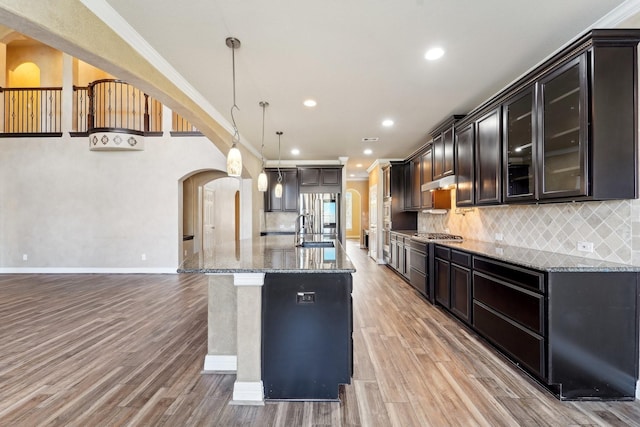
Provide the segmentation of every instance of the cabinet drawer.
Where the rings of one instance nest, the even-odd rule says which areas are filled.
[[[544,299],[542,295],[537,294],[496,279],[481,273],[473,272],[473,298],[537,333],[542,334],[543,330]]]
[[[427,270],[426,263],[427,258],[426,254],[417,250],[412,248],[410,251],[410,264],[411,268],[417,270],[423,274],[426,274]]]
[[[479,257],[473,257],[473,266],[474,270],[481,271],[490,274],[513,284],[534,290],[539,292],[543,292],[544,280],[544,274],[536,271],[522,268]]]
[[[471,267],[471,255],[468,253],[463,252],[451,249],[451,262],[468,268]]]
[[[474,300],[473,309],[473,324],[476,329],[480,333],[511,356],[518,362],[527,367],[533,373],[544,379],[545,371],[544,342],[543,338],[524,329],[510,320],[502,316],[489,308]]]
[[[449,260],[450,258],[450,254],[451,252],[449,248],[441,246],[435,246],[435,256],[442,259]]]
[[[425,274],[419,271],[412,265],[409,270],[409,278],[411,286],[418,290],[421,294],[426,296],[427,278]]]

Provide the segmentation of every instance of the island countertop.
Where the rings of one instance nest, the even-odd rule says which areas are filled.
[[[202,273],[206,274],[241,273],[354,273],[355,269],[340,242],[335,240],[335,247],[322,247],[304,248],[294,246],[294,240],[292,236],[269,235],[237,241],[225,242],[187,257],[178,269],[178,273]]]

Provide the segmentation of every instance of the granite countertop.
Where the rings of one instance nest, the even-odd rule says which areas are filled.
[[[434,243],[452,248],[461,250],[532,269],[549,272],[640,272],[640,266],[628,264],[623,264],[576,256],[499,244],[466,239],[462,243],[439,241]],[[416,237],[411,237],[416,240],[425,241]]]
[[[335,247],[324,247],[304,248],[294,247],[294,240],[292,236],[268,235],[251,239],[228,242],[189,256],[178,269],[178,273],[316,273],[354,273],[355,269],[340,242],[336,240]]]

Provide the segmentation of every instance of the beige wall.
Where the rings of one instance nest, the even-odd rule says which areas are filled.
[[[362,180],[358,181],[347,181],[346,187],[348,191],[351,190],[358,193],[360,196],[360,209],[358,210],[354,204],[352,212],[355,218],[353,220],[354,228],[351,230],[347,230],[347,238],[360,238],[361,229],[368,228],[369,220],[369,184],[367,180]],[[358,224],[356,227],[356,220]]]
[[[73,62],[74,75],[73,78],[74,85],[79,86],[87,86],[88,84],[97,80],[106,79],[114,79],[115,77],[106,72],[75,58],[74,57]]]
[[[200,170],[226,169],[225,155],[218,150],[204,137],[172,137],[147,139],[144,152],[89,152],[87,139],[64,136],[60,138],[35,138],[3,139],[0,158],[0,202],[0,272],[15,269],[58,269],[69,271],[128,269],[175,272],[178,265],[183,232],[182,207],[182,179]]]
[[[26,62],[33,62],[41,71],[40,82],[40,87],[58,87],[62,86],[62,75],[63,71],[62,62],[62,53],[43,44],[33,41],[22,41],[18,40],[8,43],[6,52],[7,85],[10,87],[22,87],[19,81],[15,85],[12,81],[12,72],[20,65]]]

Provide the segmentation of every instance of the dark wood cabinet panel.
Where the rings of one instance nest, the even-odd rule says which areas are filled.
[[[530,86],[504,103],[502,107],[503,115],[503,127],[504,163],[503,168],[504,202],[517,202],[534,199],[536,194],[536,179],[537,175],[535,167],[537,163],[536,149],[538,145],[536,141],[534,99],[534,87]]]
[[[544,338],[525,329],[481,303],[474,301],[473,310],[474,327],[488,339],[523,365],[539,377],[544,377],[545,373],[544,356],[545,352],[544,345]]]
[[[320,168],[299,168],[299,181],[301,186],[316,186],[320,185]]]
[[[539,334],[543,333],[543,325],[544,299],[542,295],[527,291],[478,272],[474,272],[473,280],[474,285],[473,296],[475,300],[479,301]]]
[[[442,136],[443,146],[443,164],[442,177],[452,175],[454,174],[454,166],[455,162],[454,157],[454,128],[452,127],[443,132]]]
[[[437,179],[443,177],[444,167],[444,152],[445,154],[443,139],[441,134],[433,138],[433,179]]]
[[[264,171],[267,173],[269,185],[267,191],[264,195],[265,199],[265,211],[270,212],[298,212],[298,180],[297,169],[281,168],[279,173],[277,169],[268,169]],[[275,186],[277,186],[279,174],[282,178],[281,183],[283,188],[282,197],[279,198],[275,197]]]
[[[541,198],[552,197],[587,196],[587,176],[588,144],[586,82],[586,56],[583,55],[568,63],[540,81],[540,100],[541,136],[539,169]]]
[[[342,173],[341,168],[333,167],[299,167],[298,172],[299,188],[301,193],[307,193],[311,192],[318,193],[340,193],[342,190]]]
[[[500,120],[499,109],[496,109],[476,121],[475,155],[476,159],[475,177],[476,197],[475,201],[477,205],[497,204],[501,203],[501,143]]]
[[[450,262],[436,257],[434,261],[434,292],[435,301],[450,310]]]
[[[405,199],[405,210],[418,210],[421,206],[421,198],[422,194],[421,189],[422,178],[421,171],[422,156],[418,155],[405,162],[405,186],[406,190]]]
[[[474,157],[475,129],[474,122],[461,129],[456,131],[456,155],[457,171],[456,204],[459,206],[472,206],[475,201],[475,184],[474,180],[475,162]]]
[[[471,323],[471,274],[469,269],[457,265],[452,262],[450,267],[451,296],[451,311],[467,323]]]
[[[417,216],[416,212],[409,211],[405,211],[405,166],[404,162],[398,161],[392,161],[387,169],[389,177],[389,183],[388,181],[390,201],[390,228],[396,230],[413,230],[417,229]]]
[[[455,154],[455,127],[457,122],[465,116],[463,115],[453,115],[445,120],[434,129],[430,133],[433,139],[433,181],[454,174],[456,169]]]
[[[421,161],[421,172],[422,174],[421,185],[431,182],[433,177],[432,170],[433,163],[432,159],[433,155],[433,150],[430,145],[422,156]],[[421,191],[421,207],[424,209],[428,209],[433,207],[433,199],[430,191]]]

